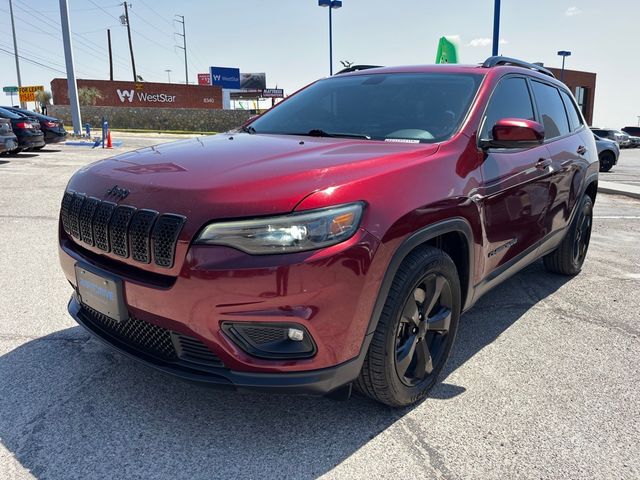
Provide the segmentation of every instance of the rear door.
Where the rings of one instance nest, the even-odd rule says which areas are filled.
[[[544,220],[542,224],[542,238],[550,238],[554,233],[561,234],[570,220],[571,213],[576,203],[580,188],[587,165],[586,156],[590,154],[591,143],[587,143],[581,132],[584,128],[582,118],[578,115],[572,100],[567,93],[550,84],[533,79],[530,81],[536,104],[539,120],[545,128],[545,145],[548,150],[551,161],[549,183],[550,181],[549,199]]]
[[[481,191],[483,196],[482,204],[485,230],[484,234],[486,243],[484,276],[496,274],[509,267],[511,263],[529,253],[534,253],[538,242],[542,237],[542,225],[549,196],[549,170],[550,162],[547,149],[543,144],[532,148],[522,149],[507,149],[491,148],[487,150],[481,168],[483,184]],[[479,135],[481,140],[491,138],[491,129],[499,119],[514,118],[536,120],[534,106],[527,81],[522,76],[508,76],[501,79],[493,92],[483,119]]]

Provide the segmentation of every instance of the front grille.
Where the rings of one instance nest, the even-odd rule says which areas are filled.
[[[175,251],[175,246],[179,232],[183,222],[183,218],[173,215],[163,215],[158,218],[152,235],[155,261],[158,265],[169,268],[173,267],[173,262]]]
[[[132,218],[130,226],[131,255],[134,260],[145,263],[151,263],[150,239],[151,231],[158,213],[150,210],[139,210]]]
[[[224,367],[222,361],[198,339],[178,333],[140,319],[132,317],[125,321],[119,322],[110,318],[86,305],[82,304],[80,312],[81,319],[93,330],[99,330],[105,336],[111,337],[139,352],[166,361],[176,362],[184,366],[197,369],[209,367],[220,368]]]
[[[82,305],[82,313],[83,319],[131,347],[146,354],[166,360],[175,360],[177,356],[173,343],[170,331],[164,328],[133,317],[128,320],[119,322],[85,305]]]
[[[134,207],[126,206],[117,206],[112,217],[109,226],[109,234],[111,241],[111,249],[113,253],[124,258],[129,257],[128,238],[128,232],[130,221],[136,209]]]
[[[110,252],[123,258],[129,258],[142,263],[154,263],[160,267],[170,268],[174,265],[177,240],[185,221],[184,217],[172,214],[159,215],[156,211],[142,209],[138,211],[135,207],[122,205],[118,206],[113,202],[104,201],[78,193],[67,191],[63,197],[61,207],[61,220],[65,232],[84,244],[96,247],[105,252]]]

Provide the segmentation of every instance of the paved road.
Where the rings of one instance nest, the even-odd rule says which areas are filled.
[[[640,187],[640,148],[633,149],[622,149],[618,164],[612,168],[610,172],[603,173],[601,179],[607,181],[623,183]]]
[[[90,479],[311,478],[626,478],[640,478],[640,240],[640,201],[602,195],[598,197],[591,250],[582,274],[572,279],[546,274],[538,262],[493,291],[463,317],[454,353],[441,384],[434,389],[432,397],[413,409],[391,410],[357,396],[346,403],[311,397],[252,395],[207,390],[151,371],[93,341],[64,311],[70,290],[58,267],[56,249],[56,216],[61,194],[71,172],[105,152],[61,146],[60,151],[8,159],[0,167],[0,380],[0,479]],[[159,142],[165,137],[129,138],[122,149]]]

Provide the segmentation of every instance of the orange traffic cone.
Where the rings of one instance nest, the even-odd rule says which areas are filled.
[[[110,129],[107,132],[107,144],[106,148],[108,149],[112,149],[113,148],[112,143],[112,141]]]

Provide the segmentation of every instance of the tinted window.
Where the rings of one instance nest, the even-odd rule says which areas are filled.
[[[626,127],[622,129],[624,130],[623,131],[630,135],[635,136],[640,136],[640,127]]]
[[[545,138],[549,139],[561,136],[569,133],[570,131],[566,112],[558,90],[554,87],[539,82],[533,81],[532,86],[538,109],[545,131]]]
[[[500,81],[493,94],[486,112],[481,133],[480,138],[487,139],[491,138],[491,130],[497,121],[506,118],[516,118],[534,120],[534,113],[530,96],[526,81],[522,78],[507,78]]]
[[[560,91],[562,99],[564,103],[569,120],[571,131],[575,131],[580,128],[583,124],[582,120],[576,109],[575,104],[567,93],[563,91]]]
[[[482,75],[468,74],[418,73],[410,74],[380,74],[337,76],[316,82],[266,113],[251,124],[257,133],[278,134],[299,134],[306,135],[313,131],[340,134],[364,135],[374,140],[383,140],[435,142],[449,138],[462,123],[482,79]]]

